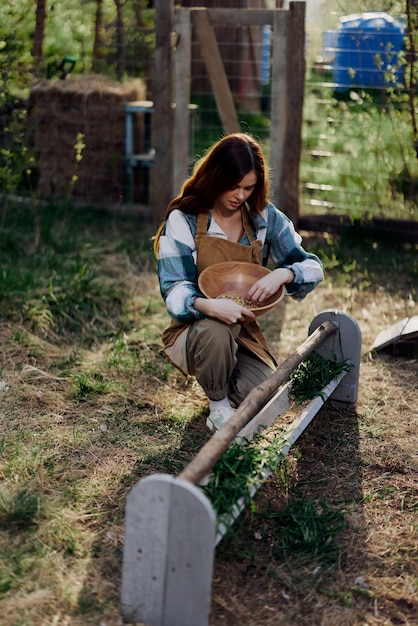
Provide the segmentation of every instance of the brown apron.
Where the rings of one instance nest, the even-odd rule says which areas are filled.
[[[243,207],[241,211],[244,230],[251,245],[246,245],[207,235],[208,213],[202,213],[198,215],[196,236],[195,240],[197,252],[197,269],[199,274],[208,266],[225,261],[261,263],[263,250],[262,242],[254,239],[249,221],[247,210]],[[183,373],[187,374],[186,340],[187,330],[190,324],[172,321],[171,325],[164,331],[162,337],[164,345],[163,352],[170,362],[180,369]],[[258,323],[255,320],[241,325],[241,330],[236,341],[272,368],[276,369],[277,363],[270,350]]]

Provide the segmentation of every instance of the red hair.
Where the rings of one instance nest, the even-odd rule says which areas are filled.
[[[217,197],[235,187],[251,170],[256,173],[257,179],[254,189],[247,201],[251,213],[261,213],[267,204],[268,186],[264,156],[259,145],[253,137],[245,133],[233,133],[222,138],[209,149],[203,158],[196,163],[193,174],[183,185],[180,194],[169,203],[161,226],[156,234],[154,248],[157,253],[159,239],[166,220],[171,211],[178,209],[186,213],[195,215],[211,209]]]

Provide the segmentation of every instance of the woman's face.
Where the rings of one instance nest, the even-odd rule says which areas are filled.
[[[213,208],[223,213],[235,212],[249,198],[253,191],[257,181],[256,171],[252,170],[243,177],[236,186],[218,196],[215,201]]]

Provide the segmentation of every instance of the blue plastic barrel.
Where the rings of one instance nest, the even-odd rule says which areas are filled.
[[[261,85],[267,85],[270,81],[270,72],[271,43],[271,25],[264,25],[262,32],[262,41],[261,64]]]
[[[340,19],[340,26],[337,32],[336,48],[334,66],[334,78],[336,92],[354,88],[362,88],[385,89],[391,86],[396,87],[401,85],[403,74],[403,66],[399,64],[399,53],[404,47],[405,28],[403,23],[383,11],[346,16]]]

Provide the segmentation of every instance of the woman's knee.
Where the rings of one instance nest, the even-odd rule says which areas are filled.
[[[228,325],[216,320],[205,319],[195,323],[189,328],[186,345],[189,372],[194,373],[201,363],[215,359],[223,364],[228,369],[232,370],[236,362],[236,352],[238,347],[235,340],[239,333],[239,325]]]
[[[209,319],[205,319],[194,323],[188,332],[187,343],[187,349],[195,349],[198,347],[208,347],[212,350],[221,350],[231,345],[235,340],[239,333],[239,324],[231,325],[225,324],[216,320]]]

